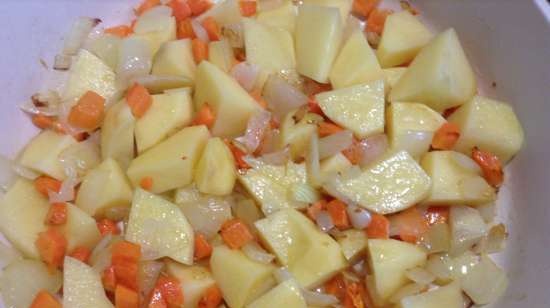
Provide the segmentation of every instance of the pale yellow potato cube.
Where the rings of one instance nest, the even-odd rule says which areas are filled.
[[[472,299],[475,304],[480,305],[490,304],[504,294],[508,285],[508,279],[505,271],[500,268],[486,255],[482,255],[480,261],[471,268],[461,279],[462,288],[467,295]]]
[[[193,108],[190,87],[179,91],[172,90],[163,94],[157,94],[152,96],[152,104],[144,115],[136,121],[134,132],[138,153],[141,153],[162,141],[169,136],[183,127],[191,124],[193,116]]]
[[[276,8],[268,10],[263,10],[261,6],[262,3],[260,1],[260,11],[257,15],[257,20],[263,24],[284,29],[290,33],[294,35],[296,20],[296,8],[290,0],[285,0],[282,5]]]
[[[338,9],[340,13],[340,17],[342,22],[345,23],[345,22],[350,14],[352,7],[353,1],[349,0],[304,0],[303,3],[307,4],[323,6],[328,7],[336,8]]]
[[[389,15],[386,20],[379,45],[377,51],[377,56],[381,66],[385,68],[396,66],[410,62],[422,48],[429,42],[432,37],[431,32],[414,16],[406,10]]]
[[[195,77],[196,65],[193,56],[191,44],[191,39],[184,39],[180,40],[170,41],[163,44],[155,56],[152,67],[152,74],[156,75],[180,76],[194,81]]]
[[[130,208],[133,191],[124,172],[115,160],[108,158],[98,166],[87,173],[82,182],[75,202],[77,206],[88,214],[95,217],[103,217],[106,210],[114,208]]]
[[[67,241],[67,250],[70,254],[78,246],[86,247],[92,250],[101,239],[101,235],[97,227],[96,220],[81,209],[67,202],[67,222],[62,227],[62,231]]]
[[[273,265],[256,262],[250,259],[239,250],[233,250],[224,245],[214,247],[210,261],[210,265],[213,276],[219,287],[228,306],[232,308],[241,308],[253,301],[275,285],[275,280],[272,274],[275,268]]]
[[[304,155],[307,148],[307,145],[313,133],[317,132],[317,126],[307,121],[302,120],[296,123],[295,118],[295,114],[299,111],[295,110],[287,113],[283,119],[280,127],[279,144],[279,148],[284,149],[287,145],[289,148],[291,157],[295,160],[298,159]]]
[[[351,262],[355,261],[365,252],[367,248],[367,244],[368,240],[366,232],[363,230],[350,229],[350,230],[343,231],[341,235],[338,235],[337,240],[346,259]]]
[[[49,208],[49,202],[35,188],[33,183],[25,179],[18,179],[12,186],[3,197],[0,203],[0,229],[2,233],[10,242],[14,246],[28,258],[41,259],[35,244],[38,234],[46,230],[44,223],[45,218]]]
[[[342,195],[361,206],[369,210],[379,214],[388,214],[398,212],[414,205],[423,200],[430,193],[431,182],[430,178],[413,158],[405,151],[387,153],[380,159],[365,169],[357,176],[350,178],[335,178],[331,185],[338,193]]]
[[[387,95],[390,91],[397,83],[403,75],[407,70],[407,68],[403,67],[394,67],[392,68],[388,68],[382,69],[384,77],[385,85],[385,92]]]
[[[478,165],[468,157],[460,153],[451,151],[434,151],[428,153],[422,158],[421,163],[422,167],[432,180],[432,186],[429,194],[423,203],[428,204],[447,204],[481,205],[496,200],[496,193],[493,187],[489,185],[481,175],[480,170],[474,168]],[[468,167],[472,165],[474,169]]]
[[[443,32],[433,39],[420,51],[404,74],[390,92],[389,97],[390,102],[401,101],[406,101],[423,103],[440,112],[448,108],[460,105],[470,100],[475,94],[477,90],[476,78],[454,29],[450,29]]]
[[[392,239],[370,239],[368,242],[369,263],[374,277],[374,288],[382,301],[387,301],[391,295],[408,282],[406,275],[406,270],[419,266],[423,266],[427,259],[427,253],[419,246],[405,242]]]
[[[25,148],[19,160],[20,164],[25,167],[50,176],[59,180],[67,178],[59,158],[59,156],[64,150],[77,143],[77,142],[72,136],[64,134],[60,134],[50,130],[44,130],[30,141]]]
[[[81,49],[76,57],[73,61],[69,72],[69,76],[64,89],[62,96],[63,101],[71,101],[80,98],[86,91],[93,91],[106,99],[108,99],[114,95],[117,90],[115,82],[116,77],[114,71],[100,59],[85,49]]]
[[[395,308],[439,308],[443,307],[448,308],[460,308],[464,307],[462,292],[460,288],[460,283],[454,282],[444,286],[439,287],[436,289],[432,290],[415,295],[408,296],[402,299]]]
[[[283,308],[281,307],[290,308],[308,308],[307,304],[301,292],[300,287],[294,279],[288,279],[275,287],[247,306],[247,308]]]
[[[85,48],[98,57],[107,65],[114,71],[116,69],[118,61],[118,49],[121,41],[120,37],[110,34],[102,34],[95,38],[90,40],[85,44]]]
[[[176,40],[176,19],[172,16],[158,14],[153,11],[149,11],[140,16],[137,20],[133,28],[134,32],[133,36],[144,38],[148,43],[151,51],[151,55],[155,55],[160,48],[165,42]]]
[[[150,177],[153,183],[151,191],[155,193],[161,193],[176,188],[186,186],[192,182],[195,167],[206,144],[209,137],[208,129],[204,126],[192,126],[183,129],[162,142],[135,158],[130,164],[127,174],[133,186],[138,187],[143,178]]]
[[[520,149],[523,143],[524,137],[524,133],[521,125],[512,107],[505,103],[476,95],[472,100],[465,104],[450,116],[448,121],[457,124],[460,128],[461,135],[454,149],[471,156],[471,151],[475,146],[484,151],[488,151],[498,156],[500,160],[504,163],[508,162]]]
[[[318,286],[327,280],[335,273],[348,265],[337,242],[327,234],[320,231],[313,222],[301,213],[293,209],[283,209],[255,223],[257,229],[262,240],[276,257],[279,263],[287,267],[290,272],[301,286],[308,288]]]
[[[248,63],[257,65],[261,68],[271,72],[275,72],[287,69],[293,69],[295,66],[294,45],[292,37],[289,32],[283,29],[277,28],[262,24],[255,20],[250,18],[244,18],[242,22],[243,24],[244,40],[246,52],[246,59]]]
[[[356,85],[351,87],[321,93],[316,95],[316,99],[326,116],[339,125],[352,131],[358,139],[362,139],[369,136],[384,132],[384,112],[385,107],[384,92],[384,83],[382,79],[365,84]]]
[[[114,306],[107,297],[103,288],[100,274],[87,265],[78,260],[71,257],[65,257],[63,268],[63,307],[68,308],[86,308],[90,307],[99,308],[113,308]]]
[[[338,174],[343,172],[352,167],[351,163],[342,153],[338,153],[321,161],[320,164],[320,171],[322,179],[327,179]]]
[[[296,49],[297,71],[301,74],[322,83],[327,83],[330,70],[339,50],[342,38],[343,28],[339,10],[336,8],[307,4],[303,4],[298,9],[298,15],[296,21],[295,39]]]
[[[383,72],[374,52],[368,43],[364,34],[362,31],[356,30],[346,41],[336,59],[330,73],[329,78],[334,89],[338,89],[371,82],[384,78]]]
[[[236,61],[233,50],[227,39],[223,38],[218,41],[213,41],[209,43],[208,50],[208,61],[215,65],[220,69],[226,73],[230,71]]]
[[[193,264],[194,240],[194,234],[193,229],[180,209],[174,204],[161,197],[138,188],[135,191],[125,236],[125,239],[134,243],[140,244],[144,255],[145,259],[152,260],[164,257],[168,257],[178,262],[190,265]]]
[[[134,132],[136,120],[125,100],[122,100],[109,108],[104,119],[100,132],[101,136],[100,140],[101,154],[103,160],[111,158],[117,161],[123,170],[126,170],[134,156]]]
[[[204,149],[201,157],[197,165],[195,173],[195,182],[200,192],[207,194],[222,196],[231,194],[237,177],[234,157],[227,145],[219,138],[211,138],[206,145]]]
[[[200,300],[207,290],[209,288],[216,285],[216,282],[207,267],[200,265],[194,265],[192,266],[184,265],[167,259],[166,264],[166,272],[171,276],[177,278],[180,283],[184,296],[183,308],[197,308]]]
[[[223,137],[235,137],[241,135],[245,130],[249,117],[261,108],[251,96],[239,85],[235,79],[228,75],[216,66],[207,61],[202,61],[199,65],[197,71],[194,98],[196,109],[199,109],[204,103],[208,103],[213,109],[217,119],[211,129],[212,135]]]
[[[197,17],[197,21],[201,22],[208,17],[212,17],[215,19],[219,26],[223,26],[232,24],[236,24],[241,22],[242,17],[240,9],[240,0],[227,0],[225,1],[220,1],[215,4],[215,6],[208,10],[204,13]]]

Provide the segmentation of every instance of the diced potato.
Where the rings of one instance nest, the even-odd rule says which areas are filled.
[[[159,193],[190,184],[193,178],[194,169],[207,142],[209,135],[208,129],[204,126],[192,126],[183,129],[177,133],[140,155],[131,162],[127,172],[129,178],[134,187],[138,187],[141,180],[146,177],[151,177],[153,183],[151,191],[155,193]]]
[[[277,28],[262,24],[255,20],[250,18],[243,18],[243,28],[247,62],[253,64],[257,65],[261,68],[271,72],[275,72],[287,69],[293,69],[295,66],[294,45],[292,37],[289,32],[283,29]]]
[[[329,76],[333,88],[338,89],[366,83],[378,80],[383,78],[383,72],[374,52],[368,43],[363,32],[358,30],[351,35],[343,46],[334,63]]]
[[[136,120],[125,100],[122,100],[108,109],[100,131],[101,131],[100,145],[102,158],[105,160],[111,158],[117,161],[123,170],[126,170],[134,156],[134,130]]]
[[[209,43],[208,50],[208,61],[217,66],[218,68],[227,73],[230,71],[236,60],[234,54],[233,50],[227,39],[224,38],[218,41],[213,41]]]
[[[316,99],[326,116],[339,125],[352,131],[357,138],[361,139],[376,134],[384,132],[384,110],[385,106],[384,93],[384,83],[382,79],[365,84],[356,85],[350,87],[321,93],[316,95]]]
[[[193,107],[189,88],[185,88],[178,91],[173,90],[163,94],[153,95],[152,105],[142,117],[138,119],[135,125],[135,138],[138,152],[141,153],[157,144],[176,131],[185,126],[190,125],[193,117]]]
[[[478,305],[483,305],[491,303],[501,296],[506,290],[508,283],[508,279],[505,272],[501,269],[486,255],[482,255],[479,263],[475,264],[462,278],[461,281],[462,287],[466,294]]]
[[[447,252],[450,250],[451,238],[450,229],[447,223],[438,223],[429,227],[428,231],[422,235],[421,241],[429,253]]]
[[[477,90],[476,78],[461,45],[454,29],[450,29],[441,33],[420,51],[407,70],[390,92],[389,98],[390,102],[401,101],[407,101],[424,103],[439,112],[451,107],[460,105],[470,100],[475,94]]]
[[[336,8],[338,9],[340,13],[341,21],[344,23],[349,15],[351,11],[352,7],[352,2],[354,1],[348,0],[306,0],[302,3],[322,6]]]
[[[35,246],[35,241],[38,237],[38,233],[45,231],[46,227],[44,221],[49,208],[49,202],[35,188],[32,182],[24,179],[18,179],[11,187],[9,191],[5,194],[0,202],[0,230],[13,245],[27,257],[35,259],[40,259],[39,253]]]
[[[210,259],[210,265],[213,276],[221,290],[224,299],[230,308],[240,308],[251,302],[275,285],[275,281],[272,275],[272,273],[275,268],[273,265],[260,263],[254,261],[245,256],[240,250],[233,250],[223,245],[214,247],[212,255]]]
[[[320,231],[309,219],[299,212],[293,209],[283,209],[255,223],[261,238],[267,246],[275,255],[279,263],[287,267],[290,272],[301,286],[308,288],[314,287],[320,285],[328,279],[335,273],[347,266],[347,263],[337,242],[327,234]]]
[[[386,20],[380,42],[378,46],[377,53],[378,59],[383,67],[392,67],[407,63],[414,59],[416,55],[431,39],[432,35],[428,29],[414,16],[406,10],[389,15]]]
[[[382,69],[384,77],[385,83],[385,92],[387,95],[390,91],[397,83],[403,75],[407,70],[407,68],[403,67],[394,67],[392,68],[388,68]]]
[[[283,4],[276,8],[268,10],[263,10],[261,7],[261,1],[260,4],[260,11],[257,15],[257,20],[263,24],[284,29],[290,33],[293,34],[295,30],[296,18],[296,8],[290,0],[285,0]]]
[[[452,281],[454,278],[453,270],[455,269],[453,260],[446,254],[431,254],[428,259],[426,265],[426,269],[430,272],[435,275],[436,279],[436,283],[441,284],[446,284]]]
[[[264,216],[260,210],[256,205],[254,201],[250,199],[244,199],[238,201],[232,208],[234,216],[240,219],[246,223],[250,227],[255,231],[254,222],[262,218]]]
[[[238,0],[227,0],[217,2],[215,6],[207,11],[201,15],[197,17],[197,21],[201,22],[208,17],[213,17],[220,26],[235,24],[241,22],[241,14],[239,2]]]
[[[21,254],[16,248],[9,244],[3,243],[5,242],[0,241],[0,271],[13,262],[14,262],[23,258]]]
[[[191,45],[191,39],[184,39],[180,40],[170,41],[163,44],[155,56],[153,61],[152,72],[153,75],[181,76],[194,80],[195,78],[196,65],[193,56]]]
[[[256,160],[251,169],[249,169],[243,174],[239,174],[238,178],[241,183],[257,201],[261,206],[262,212],[267,215],[284,208],[301,207],[300,203],[288,198],[290,187],[296,184],[305,184],[307,181],[305,164],[295,164],[290,162],[285,166],[276,166],[265,164]]]
[[[361,172],[359,176],[348,179],[337,179],[332,183],[333,187],[341,194],[365,208],[376,213],[383,214],[388,214],[397,212],[405,209],[417,203],[425,198],[429,192],[431,184],[430,178],[422,169],[414,159],[405,151],[391,152],[382,157],[379,161],[371,165],[366,169]]]
[[[95,217],[100,217],[104,216],[106,210],[112,208],[129,208],[132,200],[132,189],[128,181],[124,172],[115,160],[108,158],[104,162],[94,169],[89,172],[84,178],[82,182],[75,202],[77,206],[88,214]]]
[[[235,161],[233,155],[225,143],[219,138],[211,138],[206,145],[196,168],[195,175],[195,181],[200,192],[208,194],[222,196],[230,194],[233,190],[236,179],[236,172]]]
[[[77,143],[77,142],[72,136],[64,134],[59,134],[50,130],[45,130],[35,137],[28,143],[19,160],[19,163],[23,166],[38,172],[46,174],[59,180],[65,179],[66,177],[63,166],[59,160],[59,156],[64,150]]]
[[[407,270],[418,266],[422,266],[426,263],[427,255],[423,249],[416,245],[405,242],[392,239],[369,239],[368,244],[369,260],[371,269],[374,277],[374,288],[382,301],[386,301],[389,297],[401,287],[405,285],[408,281],[405,274]]]
[[[216,115],[216,120],[211,129],[213,135],[223,137],[234,137],[242,134],[245,130],[249,117],[257,111],[260,107],[250,95],[239,85],[235,79],[231,77],[214,65],[207,61],[202,61],[198,67],[196,77],[196,84],[194,98],[195,107],[198,109],[206,102],[213,108]]]
[[[455,147],[459,151],[463,152],[467,155],[471,155],[472,148],[477,146],[481,150],[490,152],[498,156],[501,161],[505,163],[511,159],[519,150],[523,143],[524,135],[522,127],[515,114],[511,106],[505,103],[480,96],[476,96],[451,115],[448,120],[453,123],[457,124],[460,128],[460,137]]]
[[[304,155],[309,141],[313,133],[317,131],[317,126],[303,119],[296,123],[295,116],[298,110],[294,110],[287,113],[283,119],[280,126],[279,145],[281,149],[289,146],[291,156],[294,160],[298,159]]]
[[[129,218],[125,239],[141,245],[145,258],[150,260],[165,257],[169,257],[174,260],[189,265],[193,263],[194,241],[194,231],[184,215],[176,205],[160,197],[139,188],[135,191]]]
[[[478,166],[470,158],[460,153],[451,151],[433,151],[426,154],[422,159],[421,164],[423,168],[432,180],[432,186],[429,195],[423,202],[426,204],[455,204],[478,205],[490,202],[496,199],[496,195],[494,188],[489,185],[481,175],[479,170],[468,168],[472,163],[474,167]]]
[[[140,16],[137,20],[133,28],[135,34],[133,35],[143,38],[148,42],[152,55],[155,55],[161,46],[166,42],[171,41],[176,39],[176,21],[174,17],[155,13],[156,12],[150,11]]]
[[[461,254],[468,250],[475,244],[479,242],[488,232],[488,228],[478,211],[476,209],[466,206],[456,205],[451,207],[450,214],[451,246],[451,254],[456,256]]]
[[[107,65],[113,70],[116,70],[118,59],[118,50],[121,39],[120,37],[110,34],[102,34],[95,38],[90,40],[86,43],[85,48],[98,57]]]
[[[463,303],[462,294],[459,283],[455,282],[445,286],[426,292],[416,295],[404,297],[396,307],[397,308],[438,308],[442,307],[451,308],[460,308],[464,307]]]
[[[295,280],[290,279],[281,283],[271,290],[263,295],[247,306],[247,308],[279,308],[283,307],[288,308],[306,308],[308,307],[304,298],[300,290],[300,287]]]
[[[101,308],[113,308],[113,305],[107,297],[103,288],[100,275],[90,267],[78,260],[71,257],[65,257],[64,261],[63,290],[63,308],[86,308],[90,307]]]
[[[366,251],[367,247],[367,243],[368,239],[365,231],[363,230],[350,229],[342,232],[343,233],[336,238],[346,259],[351,262],[355,261],[359,257]]]
[[[99,143],[92,139],[87,139],[87,140],[73,144],[65,149],[59,154],[58,159],[63,162],[64,166],[66,164],[74,168],[77,177],[82,177],[90,170],[94,168],[101,163],[101,159],[100,148]]]
[[[73,61],[62,97],[63,101],[78,99],[86,92],[90,90],[95,92],[106,99],[108,99],[115,94],[116,90],[115,79],[115,74],[113,70],[100,59],[85,49],[81,49],[76,57]]]
[[[53,294],[57,293],[60,288],[63,281],[62,275],[58,270],[50,271],[45,264],[39,261],[21,259],[12,263],[3,270],[0,276],[0,289],[5,307],[23,308],[30,307],[31,303],[38,292],[45,290]]]
[[[74,205],[67,203],[67,221],[62,228],[64,235],[67,240],[67,251],[72,252],[76,247],[81,246],[91,249],[100,241],[101,235],[97,227],[96,221],[84,211]]]
[[[298,72],[318,82],[327,83],[330,70],[339,50],[342,38],[343,27],[341,17],[337,8],[306,4],[299,7],[296,22],[295,38],[297,67]]]
[[[446,121],[441,115],[423,104],[415,103],[404,103],[397,102],[390,104],[387,110],[387,131],[390,147],[395,150],[406,150],[417,160],[429,151],[434,134]]]
[[[321,161],[320,164],[321,179],[327,179],[335,175],[343,172],[347,170],[352,167],[351,162],[342,153],[338,153]]]
[[[193,308],[198,307],[198,303],[203,295],[204,295],[207,289],[215,285],[216,283],[207,267],[199,265],[189,266],[180,264],[169,259],[166,263],[166,270],[169,275],[178,279],[180,283],[184,296],[184,303],[182,308]]]

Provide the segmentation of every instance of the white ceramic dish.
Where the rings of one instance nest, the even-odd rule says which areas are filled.
[[[550,162],[550,77],[550,4],[545,0],[419,0],[411,2],[420,9],[427,22],[437,30],[455,27],[483,84],[482,90],[486,95],[510,102],[514,107],[524,127],[526,138],[524,148],[507,168],[506,183],[500,192],[499,205],[499,215],[509,226],[510,238],[505,252],[498,256],[498,262],[506,267],[510,280],[510,285],[506,294],[495,306],[500,308],[533,307],[549,307],[550,297],[547,287],[550,283],[550,208],[547,204],[550,200]],[[17,107],[38,90],[46,88],[52,84],[51,66],[55,54],[61,49],[63,35],[78,16],[100,17],[107,26],[129,20],[131,12],[128,7],[138,1],[118,0],[3,0],[0,9],[0,43],[0,64],[2,68],[0,106],[0,154],[13,157],[36,131],[26,116]],[[41,58],[47,65],[48,69],[40,62]]]

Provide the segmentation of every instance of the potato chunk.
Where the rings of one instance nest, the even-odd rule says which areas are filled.
[[[498,156],[501,161],[505,163],[511,159],[519,150],[523,143],[524,135],[522,127],[511,106],[502,102],[479,96],[476,96],[449,117],[448,121],[457,124],[460,128],[461,135],[455,147],[455,149],[471,156],[471,149],[476,146],[484,151],[488,151]]]
[[[64,235],[67,240],[67,250],[70,254],[76,247],[81,246],[89,248],[90,250],[94,248],[96,244],[100,241],[101,235],[97,227],[96,221],[84,211],[77,207],[71,204],[67,204],[67,222],[62,228]]]
[[[260,11],[257,15],[257,20],[263,24],[284,29],[290,33],[294,35],[296,20],[296,8],[290,0],[284,0],[282,5],[276,8],[268,10],[263,10],[260,3]]]
[[[191,44],[191,39],[184,39],[182,40],[170,41],[163,44],[155,56],[152,67],[152,75],[179,76],[194,80],[195,78],[196,65],[193,56]]]
[[[151,10],[141,15],[137,20],[133,28],[134,32],[132,36],[139,37],[146,40],[151,50],[151,55],[155,55],[159,49],[165,42],[176,40],[176,21],[174,17],[169,15],[159,14],[153,10]]]
[[[365,252],[367,248],[367,244],[368,240],[366,232],[363,230],[352,229],[341,232],[343,233],[336,238],[346,259],[351,262],[357,260],[359,256]]]
[[[288,308],[306,308],[308,307],[304,298],[300,290],[300,287],[295,280],[290,279],[281,283],[277,286],[266,293],[247,306],[247,308],[279,308],[283,307]]]
[[[208,50],[208,61],[210,62],[226,73],[230,72],[231,69],[235,63],[236,59],[235,58],[233,49],[229,43],[230,42],[224,38],[218,41],[213,41],[209,43]]]
[[[450,29],[443,32],[433,39],[420,51],[407,70],[390,92],[389,98],[390,102],[401,101],[406,101],[423,103],[440,112],[448,108],[460,105],[470,100],[475,94],[477,90],[476,78],[454,29]]]
[[[100,275],[90,267],[78,260],[71,257],[65,257],[64,265],[63,294],[63,307],[68,308],[86,308],[90,307],[101,308],[113,308],[114,306],[107,297],[103,288]]]
[[[336,8],[339,10],[340,14],[341,21],[344,23],[346,20],[351,11],[352,7],[352,2],[354,1],[348,0],[306,0],[302,3],[322,6]]]
[[[215,285],[216,282],[207,267],[200,265],[195,265],[191,266],[185,265],[169,260],[166,263],[166,272],[180,281],[181,286],[184,296],[184,301],[183,308],[193,308],[197,307],[200,300],[205,293],[207,289]]]
[[[396,307],[399,308],[438,308],[442,307],[451,308],[460,308],[464,307],[461,289],[459,282],[454,282],[440,288],[415,295],[404,297]]]
[[[508,279],[505,272],[500,268],[486,255],[482,255],[480,261],[476,264],[462,277],[461,281],[463,289],[468,296],[478,305],[485,305],[493,302],[501,296],[505,292],[508,285]]]
[[[139,186],[143,178],[150,177],[153,181],[151,192],[159,193],[190,184],[193,178],[195,166],[199,159],[203,149],[207,142],[209,135],[208,129],[204,126],[192,126],[183,129],[177,133],[140,155],[132,161],[127,171],[128,176],[134,187]]]
[[[219,138],[211,138],[206,145],[202,155],[196,167],[195,181],[200,192],[208,194],[221,196],[230,194],[233,190],[236,179],[236,170],[234,157],[225,143]]]
[[[366,84],[362,84],[349,87],[321,93],[315,96],[321,108],[327,117],[339,125],[352,131],[356,137],[361,139],[384,131],[384,110],[385,106],[384,95],[384,84],[383,80],[378,80]]]
[[[134,130],[136,120],[125,100],[122,100],[115,104],[108,109],[101,128],[101,136],[100,140],[101,150],[101,155],[104,160],[111,158],[117,161],[123,170],[127,169],[130,162],[134,156]]]
[[[309,219],[299,212],[293,209],[283,209],[263,219],[256,222],[255,225],[263,241],[275,255],[280,264],[285,265],[302,287],[310,288],[321,284],[331,277],[336,272],[347,266],[347,263],[337,242],[327,234],[320,231]]]

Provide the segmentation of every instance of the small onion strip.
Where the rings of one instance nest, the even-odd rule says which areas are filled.
[[[64,41],[63,54],[66,55],[75,55],[81,47],[92,30],[95,26],[101,22],[101,20],[96,18],[81,17],[74,23],[72,27]]]
[[[232,67],[231,74],[239,83],[244,89],[248,91],[252,91],[255,85],[258,78],[260,72],[260,68],[256,65],[245,62],[242,62]]]
[[[360,230],[366,228],[370,224],[371,220],[371,214],[365,209],[359,207],[355,205],[352,204],[347,206],[347,212],[353,227]]]
[[[337,304],[340,301],[333,295],[328,294],[312,291],[310,291],[305,289],[301,289],[301,292],[308,306],[313,306],[326,307]]]
[[[209,37],[207,32],[204,28],[197,20],[193,19],[191,22],[191,24],[193,31],[197,37],[197,38],[206,43],[210,42]]]
[[[318,213],[315,218],[316,223],[320,230],[326,233],[330,231],[330,230],[334,228],[334,224],[330,215],[328,212],[323,210]]]
[[[319,145],[318,143],[319,151],[319,157],[321,160],[327,158],[336,154],[348,148],[352,145],[353,141],[353,136],[352,132],[348,130],[345,130],[319,139]]]
[[[359,144],[361,148],[362,152],[362,157],[360,162],[360,166],[363,167],[378,159],[379,157],[387,151],[388,147],[388,143],[387,136],[383,134],[377,135],[361,140]]]
[[[276,75],[272,75],[267,81],[264,87],[263,95],[269,106],[280,120],[289,112],[302,106],[307,104],[308,99],[306,95]]]
[[[152,57],[150,48],[145,41],[135,38],[127,38],[122,40],[119,47],[119,52],[117,68],[117,78],[127,85],[130,80],[136,78],[146,76],[149,74],[152,66]]]
[[[286,147],[282,150],[265,154],[264,154],[259,158],[265,163],[271,165],[278,165],[278,166],[286,164],[289,161],[290,157],[290,152],[288,147]]]
[[[271,263],[274,260],[275,256],[267,252],[260,246],[256,243],[255,242],[251,242],[242,247],[242,250],[245,255],[252,260],[256,261],[260,263],[267,264]]]
[[[249,153],[255,152],[262,140],[265,133],[268,129],[270,124],[271,117],[271,113],[267,111],[262,109],[257,112],[251,116],[247,124],[245,135],[235,140],[245,146]]]

